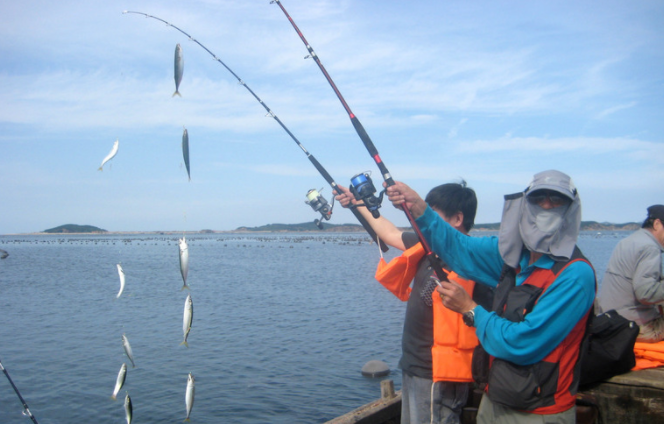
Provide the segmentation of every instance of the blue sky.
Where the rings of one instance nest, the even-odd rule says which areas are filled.
[[[191,34],[227,64],[262,99],[340,184],[347,185],[352,175],[369,170],[378,185],[382,177],[350,124],[348,116],[305,48],[279,7],[264,0],[122,1],[28,1],[4,2],[0,22],[0,76],[4,84],[0,105],[0,234],[34,232],[68,223],[97,225],[110,231],[223,230],[274,223],[299,223],[317,218],[304,201],[308,189],[325,187],[321,194],[331,201],[331,189],[293,141],[226,69],[184,35],[156,20],[121,12],[131,10],[158,16]],[[554,168],[570,174],[581,193],[584,220],[616,222],[642,221],[647,205],[664,202],[664,5],[659,1],[454,1],[284,0],[286,7],[368,132],[394,178],[408,183],[423,195],[435,185],[464,178],[479,196],[478,223],[499,222],[504,194],[522,190],[535,172]],[[174,97],[173,58],[176,43],[182,44],[185,65],[180,98]],[[188,182],[180,148],[183,126],[189,132],[192,180]],[[408,225],[404,215],[386,202],[380,211],[399,225]],[[120,142],[118,155],[100,173],[97,169],[117,138]],[[332,223],[355,222],[351,212],[335,207]]]

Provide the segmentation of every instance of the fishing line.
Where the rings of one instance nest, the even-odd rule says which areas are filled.
[[[327,171],[310,152],[309,153],[301,143],[269,107],[261,100],[249,86],[218,57],[206,47],[186,32],[174,25],[158,17],[141,12],[131,11],[123,11],[123,15],[128,13],[137,14],[160,21],[182,33],[206,51],[229,72],[233,75],[242,86],[247,89],[250,93],[264,108],[267,112],[267,115],[275,120],[293,140],[309,159],[310,161],[331,187],[339,193],[342,193],[337,184]],[[376,233],[359,211],[352,209],[351,210],[355,216],[375,242],[377,240]],[[387,251],[389,247],[380,241],[381,250]]]
[[[271,0],[271,4],[276,3],[290,22],[309,52],[309,54],[306,58],[313,58],[348,114],[352,124],[360,138],[381,172],[384,179],[388,186],[395,185],[394,181],[368,134],[359,120],[352,111],[315,52],[293,20],[279,0]],[[436,274],[441,281],[447,279],[447,273],[445,272],[429,246],[415,221],[410,211],[404,202],[402,207],[412,227],[416,233],[425,251],[425,255],[428,259]],[[354,176],[352,180],[358,179],[364,184],[370,183],[367,173]],[[378,200],[378,204],[372,212],[377,218],[377,209],[380,205]],[[375,191],[371,183],[371,188]]]
[[[9,374],[2,364],[0,359],[0,368],[4,373],[13,388],[20,400],[24,409],[23,414],[29,416],[34,423],[38,424],[38,422],[31,412],[26,402],[20,393],[18,389],[11,378]]]

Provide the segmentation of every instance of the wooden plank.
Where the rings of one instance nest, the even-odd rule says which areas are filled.
[[[632,372],[614,377],[607,381],[582,390],[583,397],[590,405],[577,405],[577,423],[594,422],[628,424],[664,424],[664,367]],[[327,422],[326,424],[400,424],[401,391],[394,392],[392,380],[384,380],[381,384],[383,398],[360,407],[344,415]],[[474,424],[478,407],[482,392],[475,390],[463,412],[462,424]],[[601,421],[597,420],[597,412]]]
[[[599,409],[602,422],[607,423],[634,424],[659,424],[664,423],[664,368],[656,368],[654,369],[642,370],[628,373],[614,377],[593,387],[585,389],[581,392],[594,398]]]
[[[392,380],[383,380],[381,383],[381,392],[382,398],[360,407],[348,413],[327,422],[326,424],[400,424],[401,402],[401,391],[395,392],[394,385]]]

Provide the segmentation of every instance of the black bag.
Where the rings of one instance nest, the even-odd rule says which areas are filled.
[[[471,370],[473,379],[478,385],[482,390],[488,382],[489,377],[490,359],[489,355],[479,343],[474,349],[472,359],[471,366]]]
[[[635,322],[630,321],[618,314],[615,309],[596,316],[590,315],[587,329],[580,353],[580,385],[583,386],[606,380],[614,376],[630,371],[635,365],[634,345],[639,333],[639,327]]]

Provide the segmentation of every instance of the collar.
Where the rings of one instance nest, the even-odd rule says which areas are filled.
[[[535,267],[545,269],[551,269],[555,263],[555,262],[550,256],[545,254],[541,256],[538,260],[531,265],[529,265],[530,257],[531,253],[527,250],[525,250],[522,255],[519,264],[520,268],[522,272],[527,270],[532,267]]]
[[[644,228],[640,228],[641,231],[647,234],[647,236],[651,239],[660,250],[662,252],[664,252],[664,246],[661,245],[653,233],[648,229]]]
[[[523,284],[526,279],[531,275],[535,268],[546,269],[550,270],[556,262],[548,255],[542,255],[537,261],[530,265],[529,266],[530,255],[530,251],[525,250],[522,255],[519,261],[519,270],[516,279],[517,286]]]

